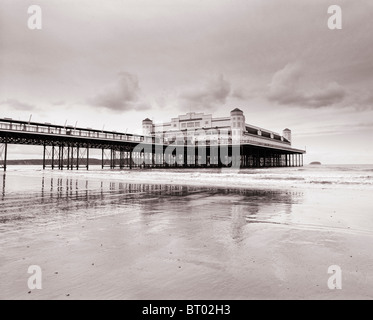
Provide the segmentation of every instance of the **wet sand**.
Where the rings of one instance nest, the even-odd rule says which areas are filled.
[[[214,188],[163,186],[149,174],[148,180],[159,185],[127,184],[133,181],[100,181],[96,176],[80,178],[74,173],[61,177],[60,173],[33,173],[27,178],[23,175],[23,190],[17,191],[19,173],[8,173],[5,192],[3,192],[0,261],[0,299],[373,299],[373,225],[370,190],[334,188],[288,188],[284,190],[233,190]],[[43,289],[30,291],[27,286],[27,270],[30,265],[39,265],[42,269]],[[339,265],[342,270],[343,290],[330,290],[326,284],[330,276],[327,272],[329,265]],[[42,189],[31,192],[31,187],[42,184]],[[27,202],[22,202],[20,193]]]

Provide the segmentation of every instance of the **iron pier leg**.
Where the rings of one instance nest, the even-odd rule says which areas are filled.
[[[57,164],[58,170],[60,170],[61,166],[60,160],[61,158],[61,146],[58,146],[58,155],[56,150]]]
[[[68,148],[67,163],[67,170],[71,169],[70,168],[70,146],[66,147]]]
[[[115,150],[111,149],[110,156],[110,169],[114,169],[114,151]]]
[[[80,150],[79,146],[77,146],[76,150],[77,152],[77,154],[76,163],[77,161],[76,165],[76,169],[79,170],[79,164]]]
[[[46,158],[45,160],[46,154],[46,146],[44,142],[43,149],[43,170],[45,170],[46,166]]]
[[[151,161],[150,167],[154,167],[155,163],[155,154],[154,145],[150,154],[151,159],[150,157],[150,163]]]
[[[52,165],[52,170],[54,170],[54,163],[55,149],[54,145],[52,145],[52,162],[51,167]]]
[[[87,167],[86,165],[88,171],[89,169],[89,148],[87,145]]]
[[[4,158],[4,171],[8,170],[7,169],[7,152],[8,144],[9,143],[5,142]]]
[[[70,166],[71,170],[73,170],[73,166],[74,156],[74,148],[75,147],[71,146],[71,161]]]
[[[63,166],[64,154],[64,146],[62,146],[64,145],[60,146],[60,170],[63,170],[64,164]]]
[[[102,169],[104,169],[104,147],[102,150]]]

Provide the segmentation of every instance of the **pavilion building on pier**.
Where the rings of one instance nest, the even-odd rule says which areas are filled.
[[[181,139],[184,139],[184,143],[188,142],[193,144],[199,141],[206,141],[215,142],[218,144],[243,143],[249,143],[270,145],[276,147],[291,147],[291,130],[287,128],[283,130],[282,135],[273,131],[265,129],[246,123],[244,114],[242,110],[235,108],[230,112],[230,116],[226,117],[220,117],[214,118],[211,114],[197,113],[193,112],[180,115],[169,122],[156,124],[148,118],[142,121],[142,128],[144,136],[160,137],[165,143],[171,143],[175,141],[180,142]]]

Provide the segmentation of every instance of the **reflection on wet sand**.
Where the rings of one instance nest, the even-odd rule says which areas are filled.
[[[2,181],[2,201],[4,200],[5,196],[5,192],[6,188],[5,190],[6,184],[6,174],[3,174]]]
[[[372,243],[371,192],[315,189],[284,189],[280,191],[155,184],[126,182],[119,177],[115,180],[105,179],[98,175],[48,173],[22,174],[9,172],[3,178],[0,206],[0,297],[33,299],[38,298],[69,298],[138,299],[195,299],[306,298],[335,298],[335,293],[327,288],[327,266],[334,264],[341,265],[349,283],[341,294],[345,297],[372,297],[372,280],[366,277],[372,265]],[[46,287],[29,295],[26,285],[27,266],[40,264],[46,277]]]
[[[287,192],[222,188],[203,188],[199,187],[157,184],[143,184],[95,181],[85,179],[41,177],[41,191],[19,192],[13,191],[8,194],[6,190],[6,174],[3,179],[0,215],[0,230],[10,230],[14,224],[21,229],[25,224],[29,227],[34,223],[38,225],[47,224],[80,216],[86,216],[93,217],[110,214],[126,214],[130,211],[136,210],[139,214],[139,219],[152,215],[157,215],[164,220],[167,215],[178,214],[187,215],[191,212],[201,212],[200,215],[209,215],[209,219],[227,221],[231,221],[231,231],[232,239],[240,240],[242,236],[242,228],[249,223],[261,223],[284,219],[291,214],[292,204],[302,202],[303,192]],[[179,229],[185,228],[184,221],[180,220]]]

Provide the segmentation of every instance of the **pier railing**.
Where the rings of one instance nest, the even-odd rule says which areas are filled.
[[[43,124],[39,123],[27,123],[20,121],[15,121],[8,119],[0,119],[0,129],[2,130],[35,133],[47,134],[52,135],[75,136],[80,137],[98,139],[106,139],[123,141],[142,142],[144,141],[144,136],[138,135],[114,132],[115,131],[101,131],[88,128],[78,128],[70,126],[62,126],[54,125],[46,123]]]

